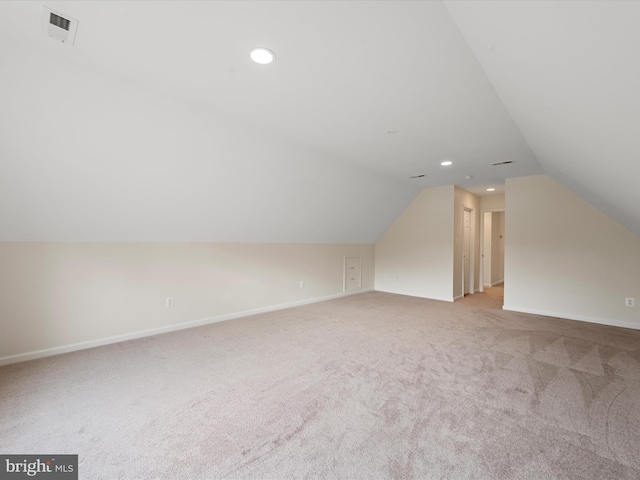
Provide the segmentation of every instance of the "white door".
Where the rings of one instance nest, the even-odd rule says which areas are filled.
[[[466,210],[464,212],[463,246],[464,275],[464,295],[469,294],[470,263],[470,212]]]
[[[357,290],[361,289],[361,256],[345,256],[344,291],[350,291]]]

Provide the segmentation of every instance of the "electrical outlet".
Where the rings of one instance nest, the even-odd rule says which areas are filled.
[[[165,304],[166,308],[173,307],[173,297],[166,297]]]
[[[306,288],[305,287],[305,283],[304,281],[300,281],[300,289]]]
[[[625,306],[630,307],[635,307],[635,298],[630,297],[626,297],[628,298],[625,298]]]

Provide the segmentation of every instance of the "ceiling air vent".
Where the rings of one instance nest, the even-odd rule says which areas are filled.
[[[76,33],[78,25],[78,21],[68,16],[44,6],[41,23],[43,33],[68,45],[73,45],[75,40]]]
[[[495,162],[491,163],[491,166],[498,166],[510,164],[511,164],[515,162],[512,160],[506,160],[508,161],[503,161]]]
[[[56,13],[50,13],[50,18],[49,23],[53,25],[63,29],[69,32],[70,20],[64,18],[55,14]]]

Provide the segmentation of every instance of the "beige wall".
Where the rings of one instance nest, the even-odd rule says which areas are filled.
[[[505,209],[505,195],[493,195],[480,197],[480,206],[481,210],[501,210]]]
[[[506,233],[505,262],[505,309],[636,328],[640,328],[640,238],[547,176],[541,175],[506,180]],[[635,297],[637,306],[633,308],[624,305],[625,297]]]
[[[453,265],[454,207],[454,186],[447,186],[424,189],[392,225],[375,245],[375,290],[441,300],[452,301]]]
[[[321,244],[116,243],[76,243],[0,242],[0,315],[2,330],[0,337],[0,364],[131,338],[145,331],[157,332],[237,316],[246,312],[306,302],[341,294],[343,290],[343,263],[345,254],[362,254],[363,289],[374,288],[374,246],[367,245]],[[166,309],[164,299],[173,296],[175,306]],[[300,281],[305,281],[305,288],[300,289]],[[40,354],[29,354],[43,350]]]
[[[474,210],[470,229],[475,231],[475,239],[471,248],[474,268],[473,280],[473,291],[479,290],[480,254],[480,197],[460,188],[455,187],[454,212],[454,260],[453,293],[454,298],[458,298],[463,296],[463,236],[464,210],[466,206]]]

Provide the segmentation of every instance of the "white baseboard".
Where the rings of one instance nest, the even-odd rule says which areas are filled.
[[[0,358],[0,366],[32,360],[106,345],[176,331],[234,319],[252,315],[280,310],[339,298],[373,291],[373,287],[354,291],[345,292],[328,296],[309,299],[228,314],[202,319],[156,328],[89,341],[7,356]]]
[[[531,314],[579,321],[598,324],[625,328],[636,329],[640,330],[640,323],[636,323],[612,320],[586,316],[554,312],[525,308],[504,305],[501,309],[508,311]]]
[[[504,280],[499,280],[499,281],[492,283],[485,283],[484,286],[486,288],[494,287],[500,285],[504,283]]]

